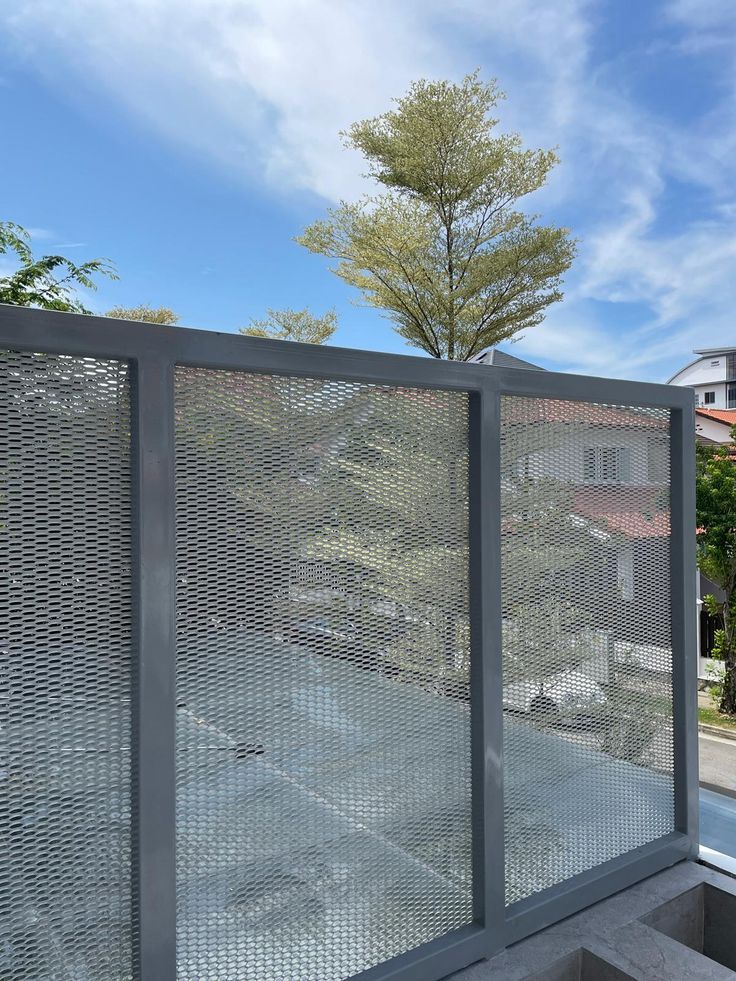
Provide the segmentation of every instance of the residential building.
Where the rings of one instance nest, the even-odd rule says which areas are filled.
[[[696,441],[719,444],[729,444],[733,442],[731,432],[733,427],[736,423],[736,409],[717,409],[697,406],[696,411]]]
[[[718,410],[729,409],[736,410],[736,346],[721,346],[695,350],[696,359],[681,369],[669,379],[669,384],[692,387],[695,392],[696,406]]]
[[[566,495],[573,528],[585,525],[599,552],[599,560],[586,570],[584,561],[572,574],[579,579],[587,576],[590,596],[606,594],[617,598],[606,614],[607,626],[616,640],[643,643],[651,632],[652,589],[657,588],[647,570],[666,564],[669,545],[669,509],[666,502],[666,490],[669,480],[669,443],[667,418],[633,408],[559,400],[538,400],[533,407],[525,402],[506,410],[507,435],[504,453],[515,460],[504,464],[503,484],[509,489],[515,478],[558,482],[559,492]],[[491,367],[544,370],[539,366],[490,347],[471,360]],[[529,447],[524,436],[531,426],[541,434]],[[513,446],[517,422],[522,446]],[[590,609],[592,621],[601,611]]]
[[[736,423],[736,347],[723,346],[714,348],[694,350],[698,358],[674,374],[668,383],[694,388],[696,402],[695,417],[696,439],[700,443],[719,444],[733,444],[732,428]],[[711,659],[716,630],[720,627],[720,618],[709,615],[703,604],[704,596],[711,594],[722,602],[724,592],[715,584],[698,572],[698,617],[699,674],[705,681],[713,670]]]

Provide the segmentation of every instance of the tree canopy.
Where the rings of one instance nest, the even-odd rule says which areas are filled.
[[[716,632],[715,652],[724,662],[725,673],[721,691],[720,712],[736,715],[736,467],[730,455],[730,445],[712,447],[698,443],[696,491],[696,509],[698,553],[698,565],[702,573],[723,591],[724,597],[719,601],[712,595],[705,598],[707,609],[721,620],[722,628]],[[732,429],[732,437],[736,442],[736,425]]]
[[[145,304],[141,304],[134,307],[116,306],[107,311],[106,316],[111,318],[165,325],[176,325],[179,321],[179,315],[169,308],[165,307],[152,307]]]
[[[240,333],[245,335],[317,344],[326,343],[338,327],[337,315],[334,309],[327,310],[322,316],[314,315],[306,308],[299,310],[288,308],[277,310],[269,308],[265,318],[252,320],[249,326],[240,329]]]
[[[353,203],[344,202],[304,230],[296,241],[314,253],[336,260],[335,274],[361,292],[367,304],[385,310],[401,337],[437,358],[463,360],[542,321],[547,306],[561,298],[560,279],[574,258],[575,245],[567,229],[537,224],[536,218],[517,209],[518,201],[542,186],[558,158],[553,150],[524,149],[519,134],[497,135],[493,113],[503,96],[495,81],[484,83],[476,72],[458,84],[420,80],[384,115],[354,123],[342,136],[347,146],[359,150],[368,161],[368,174],[386,190]]]
[[[0,222],[0,255],[11,254],[17,260],[18,268],[9,274],[0,277],[0,303],[79,313],[90,313],[77,294],[78,287],[95,291],[97,287],[94,277],[102,275],[112,279],[117,279],[114,266],[106,259],[98,258],[77,264],[61,255],[51,254],[35,258],[31,246],[31,237],[28,231],[14,222]]]

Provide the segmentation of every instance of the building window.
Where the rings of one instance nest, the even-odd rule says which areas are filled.
[[[585,447],[583,463],[585,482],[593,484],[619,484],[625,482],[629,479],[629,471],[630,453],[628,448],[624,447],[603,446]]]
[[[715,404],[715,391],[708,391],[704,393],[704,404],[708,405],[709,404]]]
[[[736,380],[736,354],[728,354],[727,357],[727,369],[726,376],[727,380]]]
[[[669,471],[670,467],[669,456],[669,440],[666,438],[657,437],[648,440],[647,449],[647,469],[649,482],[653,484],[662,484],[669,482]]]
[[[736,384],[729,384],[727,387],[727,408],[731,409],[736,407]]]

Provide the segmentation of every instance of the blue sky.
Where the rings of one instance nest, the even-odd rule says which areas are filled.
[[[291,238],[335,201],[365,192],[361,160],[341,147],[337,132],[354,120],[381,112],[417,77],[459,77],[477,67],[498,79],[509,96],[501,111],[501,129],[519,130],[529,145],[558,147],[562,161],[546,188],[528,202],[546,220],[569,225],[580,240],[580,255],[566,279],[566,298],[510,349],[550,368],[664,381],[697,347],[736,342],[736,3],[732,0],[494,0],[359,0],[54,0],[0,0],[0,215],[34,230],[37,250],[64,252],[77,259],[107,255],[118,267],[120,282],[102,284],[87,302],[94,310],[142,302],[171,306],[189,326],[232,331],[272,307],[338,308],[341,324],[336,344],[386,351],[408,351],[379,312],[353,305],[354,294],[329,272],[326,263],[295,245]]]

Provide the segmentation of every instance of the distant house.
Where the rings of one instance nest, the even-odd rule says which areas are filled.
[[[651,641],[653,629],[652,614],[661,591],[660,579],[652,575],[653,570],[668,568],[670,521],[668,498],[669,468],[668,419],[632,409],[563,400],[538,400],[519,409],[518,423],[524,429],[540,427],[539,446],[517,462],[519,477],[558,481],[569,490],[572,522],[585,522],[590,534],[603,550],[603,563],[594,570],[579,569],[573,574],[588,582],[580,595],[590,602],[593,622],[612,631],[617,639],[643,644]],[[505,426],[511,435],[516,419],[507,409]],[[611,597],[606,610],[601,609],[600,596]]]
[[[601,587],[618,594],[619,606],[608,614],[617,635],[636,641],[645,641],[657,584],[651,570],[667,568],[669,543],[669,512],[661,504],[668,480],[669,444],[665,425],[627,410],[583,407],[576,413],[573,403],[561,400],[557,412],[541,408],[539,422],[561,426],[565,419],[571,434],[523,462],[527,476],[546,475],[574,485],[573,512],[603,533],[610,555]],[[736,422],[736,345],[696,350],[696,359],[674,374],[668,383],[694,388],[696,404],[696,440],[716,444],[731,443],[731,428]],[[709,592],[721,597],[718,587],[698,575],[699,641],[702,671],[711,652],[718,621],[702,610],[702,597]],[[470,360],[491,366],[544,370],[539,366],[490,347]]]
[[[705,407],[696,407],[696,440],[703,442],[721,444],[732,444],[731,428],[736,424],[736,409],[713,409]]]
[[[697,350],[692,352],[698,357],[674,374],[669,380],[669,384],[693,387],[695,394],[696,406],[716,410],[736,410],[736,346],[724,346]]]
[[[579,568],[572,574],[587,582],[581,591],[582,603],[589,599],[591,620],[621,640],[646,645],[653,633],[652,612],[658,605],[662,582],[651,573],[656,569],[666,569],[669,559],[669,419],[633,408],[559,399],[522,400],[515,410],[507,405],[504,422],[512,458],[504,463],[504,478],[512,489],[514,478],[557,481],[569,491],[570,520],[579,527],[584,526],[602,550],[595,570]],[[492,347],[471,360],[493,367],[545,370]],[[605,610],[600,609],[600,596],[611,597]],[[529,446],[517,457],[513,445],[517,440],[520,447]],[[534,428],[539,435],[530,441],[527,434]],[[505,533],[513,534],[511,523]]]
[[[736,346],[722,346],[697,350],[693,352],[698,357],[673,375],[669,384],[693,387],[696,401],[696,438],[699,442],[715,444],[732,444],[731,428],[736,422]],[[699,636],[699,645],[701,677],[708,677],[706,659],[711,656],[716,631],[720,625],[719,619],[709,615],[703,607],[703,596],[713,593],[719,601],[723,599],[723,592],[699,572],[698,576]],[[736,461],[736,446],[733,453]]]
[[[471,363],[481,363],[496,367],[508,368],[514,368],[538,370],[547,370],[540,366],[516,357],[505,352],[496,347],[488,347],[476,355],[469,359]]]

